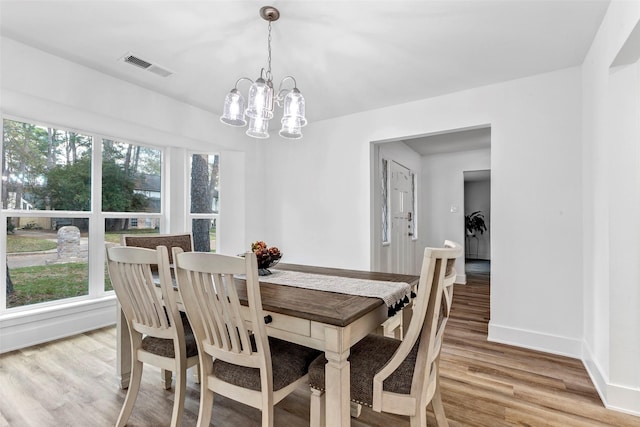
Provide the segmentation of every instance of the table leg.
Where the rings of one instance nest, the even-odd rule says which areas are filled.
[[[119,385],[121,389],[127,389],[129,385],[131,370],[131,352],[130,335],[124,315],[119,304],[117,304],[116,329],[116,334],[117,348],[116,355],[117,361],[116,365],[118,385]]]
[[[325,356],[327,360],[325,367],[326,407],[326,426],[341,427],[350,426],[350,363],[348,362],[349,350],[349,346],[343,346],[342,334],[340,330],[331,330],[327,329],[325,332],[326,346],[325,351]]]

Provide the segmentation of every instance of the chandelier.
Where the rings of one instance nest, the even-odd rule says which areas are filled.
[[[246,77],[239,78],[234,87],[225,97],[223,113],[220,119],[223,123],[241,128],[247,125],[246,116],[249,120],[249,126],[246,132],[248,136],[256,138],[269,138],[268,132],[269,122],[274,116],[274,104],[283,108],[283,114],[281,122],[280,136],[290,139],[297,139],[302,137],[301,128],[307,124],[305,116],[305,103],[304,98],[298,89],[295,78],[291,76],[284,77],[279,84],[278,90],[274,96],[273,79],[271,68],[271,23],[279,19],[280,13],[275,7],[265,6],[260,9],[260,16],[268,22],[268,66],[266,71],[262,68],[259,77],[254,81]],[[250,81],[251,85],[248,92],[248,101],[246,109],[244,97],[238,90],[238,84],[242,81]],[[294,84],[292,89],[283,89],[283,83],[290,81]]]

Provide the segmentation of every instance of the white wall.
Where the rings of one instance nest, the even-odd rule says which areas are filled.
[[[424,214],[421,218],[423,222],[425,231],[420,239],[420,243],[423,247],[428,246],[441,246],[445,240],[453,240],[465,246],[464,213],[464,171],[468,170],[491,169],[491,149],[485,149],[468,151],[438,154],[423,157],[422,162],[422,196],[421,209]],[[456,262],[457,283],[466,283],[464,256],[461,256]],[[451,212],[453,206],[458,212]]]
[[[272,187],[265,202],[269,233],[279,240],[287,261],[367,270],[371,265],[370,182],[370,142],[396,139],[455,129],[490,125],[492,130],[491,167],[492,173],[492,281],[490,339],[580,357],[583,319],[582,305],[581,220],[581,76],[579,67],[415,102],[310,124],[305,130],[305,138],[299,142],[271,144],[265,154],[266,174],[278,184]],[[537,233],[521,233],[521,224],[529,222],[540,224]],[[457,204],[462,205],[462,177],[460,173]],[[433,242],[439,244],[444,235],[433,235]],[[459,224],[457,239],[462,240],[463,227]],[[531,199],[537,200],[536,209],[531,209]]]
[[[467,215],[480,210],[484,218],[487,230],[482,233],[476,233],[477,239],[467,239],[467,243],[466,254],[472,258],[476,258],[486,260],[490,260],[491,236],[490,180],[483,180],[479,181],[468,181],[464,183],[464,214]],[[523,227],[528,230],[530,228]]]
[[[585,180],[583,186],[584,232],[584,258],[583,271],[585,295],[584,336],[584,361],[606,405],[640,415],[640,291],[639,287],[640,227],[637,220],[640,215],[640,150],[639,146],[640,134],[640,72],[637,62],[640,57],[640,3],[613,1],[583,64],[583,168]],[[624,48],[626,60],[613,62]]]

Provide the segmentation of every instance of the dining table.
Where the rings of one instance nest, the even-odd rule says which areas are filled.
[[[389,320],[389,309],[381,298],[364,296],[270,283],[270,275],[259,277],[262,305],[267,324],[267,332],[270,336],[323,351],[327,360],[325,367],[326,404],[325,408],[326,426],[341,427],[350,426],[350,365],[348,359],[351,347],[368,334],[380,329],[382,324]],[[417,286],[420,276],[412,275],[281,263],[276,266],[278,270],[298,272],[326,276],[328,280],[337,278],[407,283],[414,290]],[[121,311],[117,324],[117,374],[121,388],[128,388],[131,361],[129,333]],[[235,278],[241,303],[247,304],[244,279]],[[245,305],[243,316],[249,320],[249,308]],[[394,316],[403,316],[401,311]]]

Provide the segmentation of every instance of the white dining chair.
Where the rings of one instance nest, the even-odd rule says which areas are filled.
[[[319,355],[318,351],[267,336],[265,315],[262,308],[256,256],[251,252],[240,257],[198,252],[187,253],[178,248],[174,248],[174,259],[178,284],[184,307],[195,334],[200,356],[201,378],[200,406],[197,426],[208,426],[211,418],[214,392],[261,410],[263,427],[272,427],[274,423],[274,406],[301,385],[307,383],[308,364]],[[248,318],[243,318],[241,305],[236,288],[235,277],[240,275],[245,279],[249,313]]]
[[[149,364],[176,374],[173,410],[170,425],[174,427],[182,424],[186,386],[186,369],[198,364],[197,346],[189,324],[180,316],[176,301],[177,292],[173,289],[167,248],[163,246],[153,249],[107,245],[107,259],[109,275],[118,300],[124,313],[130,336],[132,362],[130,382],[123,406],[116,423],[117,427],[125,426],[132,412],[139,392],[144,364]],[[152,266],[157,266],[158,282],[152,270]],[[160,296],[156,290],[160,288]]]
[[[172,247],[180,247],[186,252],[193,251],[194,247],[192,233],[183,233],[159,234],[154,233],[130,234],[125,234],[121,235],[121,246],[139,247],[153,249],[159,246],[164,246],[168,249],[169,265],[173,265],[172,252]],[[161,369],[161,378],[162,384],[165,389],[170,389],[172,382],[172,372]],[[196,383],[199,383],[199,376],[198,367],[197,365],[192,368],[193,374],[193,378]],[[157,267],[152,265],[152,270],[157,274]],[[186,318],[183,312],[181,317]]]
[[[450,310],[456,273],[454,266],[455,259],[462,255],[462,247],[457,243],[446,241],[443,248],[425,248],[417,294],[413,301],[413,313],[403,341],[371,333],[352,347],[350,355],[350,397],[353,402],[371,407],[374,411],[409,416],[411,427],[426,427],[426,407],[431,402],[439,427],[448,426],[441,399],[439,381],[439,359],[443,335]],[[310,425],[314,427],[324,426],[325,400],[325,357],[320,355],[309,367],[309,379],[312,393],[311,402]]]

